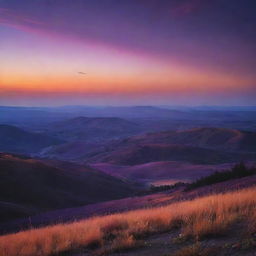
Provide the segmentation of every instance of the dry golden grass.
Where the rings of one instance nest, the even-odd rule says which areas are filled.
[[[252,188],[224,194],[213,195],[188,201],[180,202],[168,206],[149,209],[138,210],[124,213],[92,218],[86,220],[68,224],[61,224],[53,226],[21,232],[0,237],[0,256],[42,256],[53,255],[62,252],[82,248],[110,248],[111,250],[134,247],[137,240],[153,233],[166,231],[175,228],[181,228],[182,236],[189,236],[199,240],[205,236],[214,235],[220,235],[226,232],[231,224],[237,220],[245,218],[248,219],[252,216],[256,216],[256,187]],[[252,217],[252,224],[256,220]]]

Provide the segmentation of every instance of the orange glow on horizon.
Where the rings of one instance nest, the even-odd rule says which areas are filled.
[[[184,92],[184,93],[195,92],[224,92],[228,91],[232,92],[241,91],[241,89],[251,89],[254,84],[254,78],[227,74],[213,70],[199,69],[195,67],[190,67],[177,63],[173,60],[167,61],[143,55],[136,55],[109,48],[87,44],[80,42],[67,40],[60,45],[58,39],[41,38],[23,31],[21,35],[17,34],[17,40],[20,40],[20,48],[17,48],[15,42],[7,42],[3,44],[2,50],[5,55],[4,61],[0,62],[1,71],[0,76],[0,93],[19,92],[26,93],[32,95],[40,93],[78,94],[107,94],[111,95],[116,94],[154,94]],[[85,75],[78,75],[79,70],[87,73]]]
[[[98,93],[102,92],[107,93],[121,92],[126,93],[158,92],[197,91],[209,91],[228,90],[235,91],[247,85],[248,89],[252,83],[251,79],[246,79],[238,77],[233,77],[216,74],[212,74],[185,72],[176,73],[166,70],[147,74],[142,71],[140,72],[128,74],[122,74],[104,73],[80,75],[78,73],[60,74],[26,74],[22,73],[14,75],[6,74],[2,75],[0,82],[0,90],[10,91],[15,90],[37,92],[71,92],[78,93],[83,92],[94,93]]]

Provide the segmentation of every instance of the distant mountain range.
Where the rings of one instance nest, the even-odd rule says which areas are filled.
[[[98,117],[93,118],[87,117],[78,117],[58,122],[48,126],[47,134],[51,136],[70,141],[78,141],[97,142],[101,142],[105,140],[113,139],[117,139],[121,137],[125,137],[133,135],[139,132],[140,128],[137,124],[127,120],[115,117],[107,117],[109,118],[102,117]]]
[[[178,120],[201,121],[219,121],[223,122],[230,121],[236,121],[240,122],[247,121],[256,121],[256,107],[192,107],[168,106],[103,106],[99,107],[93,106],[73,106],[51,107],[16,107],[0,106],[0,123],[16,125],[23,125],[27,127],[32,126],[38,128],[42,127],[42,125],[73,118],[78,116],[95,117],[116,117],[130,119]]]

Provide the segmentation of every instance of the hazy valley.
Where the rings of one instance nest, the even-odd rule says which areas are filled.
[[[236,205],[235,200],[226,210],[236,216],[255,210],[255,195],[256,173],[254,169],[256,161],[256,110],[246,110],[205,110],[189,109],[175,110],[159,107],[123,108],[99,109],[81,107],[58,109],[32,109],[16,108],[22,121],[18,121],[16,117],[7,114],[9,109],[2,107],[0,130],[0,149],[1,191],[0,252],[7,251],[9,255],[17,255],[18,242],[10,247],[12,239],[19,241],[30,239],[27,232],[36,232],[42,253],[32,248],[23,246],[18,255],[94,255],[102,254],[107,255],[164,255],[170,251],[177,251],[186,245],[188,251],[199,250],[200,247],[215,251],[224,244],[217,239],[214,246],[207,245],[207,239],[227,220],[227,228],[234,229],[238,225],[241,230],[245,230],[244,224],[237,224],[233,221],[225,219],[218,225],[218,218],[213,218],[208,230],[198,231],[189,223],[185,224],[184,220],[176,227],[174,223],[177,217],[165,216],[165,209],[171,208],[181,205],[194,205],[190,211],[204,211],[206,197],[216,196],[216,204],[220,204],[221,197],[233,197],[233,193],[239,193],[247,199],[249,205]],[[222,250],[238,252],[237,248],[233,249],[233,244],[242,239],[252,239],[248,250],[242,251],[243,255],[252,255],[250,248],[255,246],[254,238],[230,237],[225,234],[223,240],[231,246]],[[100,231],[94,228],[89,232],[97,232],[92,235],[87,234],[82,241],[70,234],[77,231],[84,225],[94,225],[93,222],[99,222]],[[147,221],[149,226],[138,226],[138,230],[131,230],[130,217],[138,211],[139,224]],[[50,240],[56,235],[59,239],[54,250],[47,247],[42,237],[46,231]],[[67,227],[73,246],[65,245],[62,234]],[[206,232],[206,238],[200,233],[200,239],[194,244],[194,235],[190,232]],[[233,167],[243,161],[249,171]],[[170,222],[166,222],[168,218],[175,218]],[[233,124],[232,130],[226,123]],[[194,182],[197,187],[189,188]],[[12,235],[10,234],[23,230],[23,232]],[[193,119],[197,110],[199,114]],[[61,224],[71,222],[75,224]]]

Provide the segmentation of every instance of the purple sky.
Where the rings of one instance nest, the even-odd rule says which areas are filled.
[[[15,105],[53,105],[74,103],[83,104],[188,104],[253,105],[256,98],[256,30],[255,1],[227,0],[135,0],[78,0],[74,1],[66,0],[0,0],[0,100],[2,104]],[[87,73],[81,76],[80,71]]]

